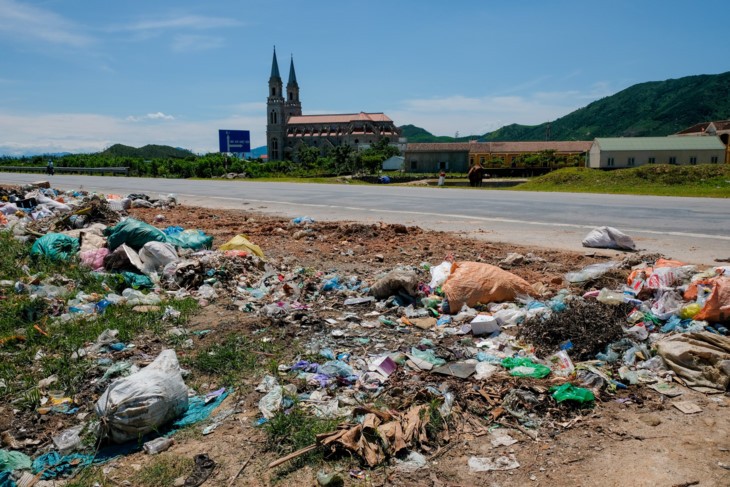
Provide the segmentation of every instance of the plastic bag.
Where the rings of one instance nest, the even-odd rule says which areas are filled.
[[[104,247],[94,250],[82,251],[80,254],[80,258],[81,262],[89,267],[94,271],[100,271],[104,269],[104,259],[109,253],[109,249]]]
[[[80,247],[78,239],[74,238],[58,233],[49,233],[39,238],[33,245],[30,252],[31,256],[41,255],[46,256],[52,260],[60,260],[64,261],[68,260],[78,252]]]
[[[26,470],[31,468],[32,463],[30,457],[20,452],[10,451],[0,449],[0,471]]]
[[[577,272],[570,272],[565,275],[566,280],[571,283],[580,283],[600,278],[602,276],[609,271],[618,267],[619,263],[611,260],[610,262],[600,263],[590,265]]]
[[[652,304],[651,309],[652,314],[661,320],[667,320],[673,315],[678,314],[683,304],[682,300],[677,294],[672,291],[666,291]]]
[[[489,264],[473,262],[461,262],[453,264],[451,273],[442,287],[450,306],[450,310],[458,310],[465,304],[472,306],[481,303],[512,301],[519,295],[533,295],[534,291],[527,281],[511,273]]]
[[[107,244],[110,250],[114,250],[121,245],[125,244],[135,250],[141,249],[147,242],[153,241],[166,242],[166,236],[160,229],[141,221],[131,218],[127,218],[113,227],[107,228],[103,233],[108,237]]]
[[[273,418],[281,407],[283,399],[283,387],[278,385],[272,388],[265,396],[260,399],[259,404],[259,408],[264,418],[269,419]]]
[[[213,237],[207,235],[201,230],[191,230],[193,229],[172,233],[167,233],[167,242],[177,247],[197,250],[204,249],[210,249],[213,241]]]
[[[139,372],[113,382],[101,396],[95,406],[95,411],[101,420],[105,434],[117,443],[135,440],[160,427],[185,413],[188,408],[188,400],[187,387],[182,378],[177,358],[174,350],[163,350],[153,362]]]
[[[379,299],[385,299],[389,297],[403,292],[410,296],[416,296],[418,289],[418,276],[414,271],[402,269],[395,269],[387,274],[372,285],[370,289],[372,295]]]
[[[579,403],[585,403],[594,401],[596,396],[588,389],[577,387],[569,383],[565,383],[560,386],[554,386],[549,389],[558,403],[566,401],[566,400],[575,401]]]
[[[139,252],[139,256],[143,264],[142,270],[145,274],[149,274],[160,271],[167,265],[172,262],[177,262],[179,258],[173,244],[153,241],[145,244]]]
[[[537,364],[526,358],[518,357],[513,358],[506,358],[502,360],[501,365],[511,371],[511,375],[521,377],[543,378],[550,374],[551,371],[549,367],[541,364]]]
[[[231,239],[227,242],[219,247],[219,250],[248,250],[252,252],[259,257],[264,258],[264,254],[261,248],[249,241],[247,235],[239,234]]]
[[[617,249],[624,250],[635,250],[636,246],[631,237],[612,227],[605,226],[595,228],[583,239],[582,244],[584,247]]]
[[[721,277],[712,280],[712,289],[711,294],[707,297],[701,310],[693,319],[698,320],[717,322],[730,322],[730,277]]]
[[[449,276],[451,272],[452,262],[444,261],[439,265],[435,267],[430,268],[431,281],[429,284],[430,289],[435,289],[442,285],[446,281]]]
[[[423,360],[436,366],[440,366],[445,364],[447,362],[441,358],[436,356],[433,350],[429,349],[422,351],[417,348],[412,347],[411,351],[411,355],[418,359]]]

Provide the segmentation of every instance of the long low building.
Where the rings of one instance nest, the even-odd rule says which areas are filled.
[[[405,170],[411,172],[437,172],[443,170],[454,172],[467,172],[471,165],[478,163],[487,168],[504,168],[517,167],[524,162],[525,157],[533,154],[550,153],[561,158],[574,158],[576,164],[581,165],[585,164],[585,155],[591,147],[592,141],[527,141],[525,142],[476,142],[454,143],[409,143],[406,148],[405,155]]]
[[[608,169],[633,167],[648,164],[675,164],[679,165],[716,164],[725,162],[726,147],[718,136],[688,137],[668,136],[670,137],[637,137],[615,138],[596,138],[590,148],[587,167]]]

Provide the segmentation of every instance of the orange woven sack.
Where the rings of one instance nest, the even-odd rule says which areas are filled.
[[[451,313],[458,313],[463,305],[473,306],[480,303],[511,301],[515,299],[517,295],[534,295],[535,292],[527,281],[498,267],[489,264],[473,262],[459,262],[452,265],[451,273],[442,287],[448,301]]]

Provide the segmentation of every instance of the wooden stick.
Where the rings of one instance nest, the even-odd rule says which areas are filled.
[[[292,453],[286,456],[272,462],[268,466],[268,468],[273,468],[286,462],[292,459],[296,458],[316,449],[318,447],[317,443],[312,445],[308,446]]]
[[[229,480],[227,487],[231,487],[242,472],[254,456],[253,452],[250,457],[243,464],[233,477]]]

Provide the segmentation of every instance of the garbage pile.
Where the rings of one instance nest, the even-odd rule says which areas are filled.
[[[167,299],[192,296],[205,306],[213,301],[258,319],[261,340],[270,329],[287,328],[303,340],[305,352],[278,366],[277,375],[264,375],[256,388],[260,428],[296,408],[316,417],[337,420],[340,427],[318,436],[312,445],[272,463],[272,467],[315,449],[356,456],[368,468],[389,461],[417,464],[423,453],[436,454],[460,433],[491,434],[497,442],[517,441],[494,431],[495,425],[536,439],[541,431],[571,427],[571,420],[598,403],[615,399],[622,391],[645,386],[669,398],[681,395],[685,386],[705,392],[725,392],[730,385],[730,266],[703,268],[676,261],[634,254],[622,261],[601,262],[566,274],[562,284],[550,286],[526,281],[514,273],[528,258],[513,253],[502,261],[509,270],[482,262],[445,260],[393,267],[375,276],[346,275],[336,270],[316,270],[300,262],[270,258],[243,233],[212,250],[213,239],[202,231],[170,226],[162,229],[127,216],[125,208],[175,204],[172,196],[154,200],[143,195],[112,198],[78,192],[60,193],[48,188],[27,188],[21,192],[1,194],[8,202],[0,205],[5,227],[20,239],[34,241],[31,253],[51,259],[78,260],[96,271],[118,275],[130,285],[121,295],[89,296],[79,291],[55,311],[60,322],[100,312],[108,305],[157,306]],[[148,366],[116,381],[105,381],[96,408],[100,433],[122,443],[179,420],[193,407],[173,351],[165,351]],[[473,471],[518,468],[514,456],[498,459],[472,458],[468,465]],[[311,217],[302,217],[290,223],[295,239],[312,237],[318,225]],[[92,354],[117,344],[112,330],[80,353]],[[64,295],[62,289],[49,282],[33,289],[49,299]],[[141,425],[135,407],[147,404],[152,411]],[[27,462],[12,460],[6,471],[27,469]],[[21,282],[12,284],[18,293],[30,286]],[[163,400],[150,406],[150,396]]]

